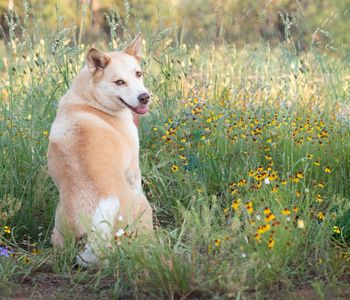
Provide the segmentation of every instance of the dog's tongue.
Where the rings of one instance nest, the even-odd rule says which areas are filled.
[[[141,115],[146,113],[148,110],[147,105],[141,105],[135,108],[134,107],[134,111],[138,114],[142,114]]]

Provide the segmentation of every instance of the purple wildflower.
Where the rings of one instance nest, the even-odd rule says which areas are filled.
[[[0,258],[2,256],[9,257],[9,251],[4,247],[0,247]]]

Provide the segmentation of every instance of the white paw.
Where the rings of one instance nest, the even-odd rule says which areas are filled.
[[[94,254],[91,248],[87,245],[84,251],[81,253],[77,255],[77,264],[82,267],[88,267],[94,265],[96,265],[99,260],[96,254]]]

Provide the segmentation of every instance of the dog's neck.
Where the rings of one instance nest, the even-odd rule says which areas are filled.
[[[84,99],[87,103],[88,105],[105,113],[114,117],[118,117],[120,112],[125,111],[123,110],[128,110],[127,108],[123,109],[115,110],[115,111],[103,105],[101,101],[98,100],[98,95],[92,92],[91,92],[84,94]]]
[[[132,115],[134,124],[135,124],[138,129],[139,127],[139,116],[131,111],[130,109],[126,108],[116,111],[112,111],[109,109],[103,106],[96,98],[97,97],[92,96],[88,102],[88,105],[105,113],[114,117],[127,117],[129,120],[130,116],[129,118],[130,112]]]
[[[135,123],[135,119],[133,118],[133,114],[129,108],[123,108],[117,111],[114,111],[106,107],[100,102],[98,100],[94,95],[90,95],[92,96],[88,98],[85,98],[87,105],[96,109],[112,117],[125,120],[126,121],[131,122],[134,120],[135,125],[138,127],[138,124]]]

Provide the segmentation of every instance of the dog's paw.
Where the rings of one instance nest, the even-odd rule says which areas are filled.
[[[79,266],[86,268],[90,266],[93,266],[97,264],[99,260],[97,256],[88,245],[87,245],[84,251],[81,253],[77,255],[76,262]]]
[[[139,170],[132,169],[126,172],[126,178],[128,182],[132,188],[133,189],[139,192],[142,192],[141,179],[141,175]]]

